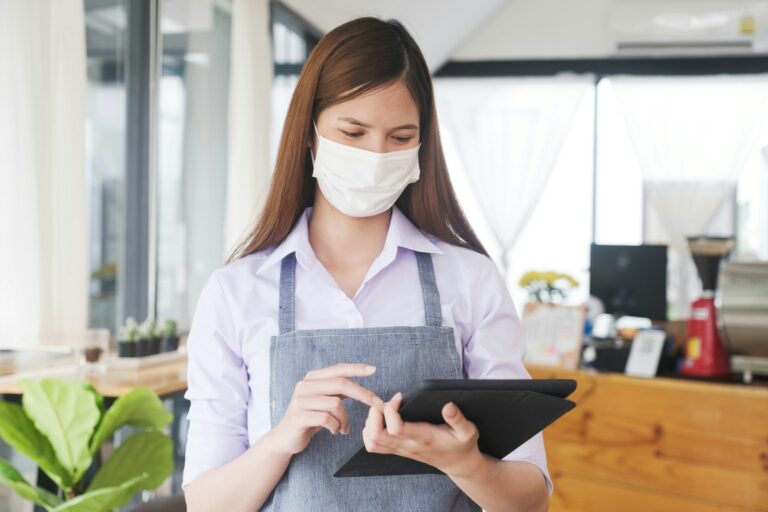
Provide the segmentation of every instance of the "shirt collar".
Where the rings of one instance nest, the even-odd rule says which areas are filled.
[[[395,205],[392,209],[392,213],[384,246],[381,254],[378,259],[385,259],[381,262],[385,264],[394,259],[398,247],[402,247],[413,251],[440,254],[444,253],[428,236],[420,230],[398,209]],[[281,243],[276,246],[256,273],[258,274],[280,261],[288,254],[296,252],[299,263],[317,261],[309,241],[308,234],[308,225],[312,210],[311,206],[306,208],[299,217],[292,230]]]

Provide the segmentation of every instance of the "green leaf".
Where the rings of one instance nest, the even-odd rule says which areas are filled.
[[[60,488],[70,491],[73,483],[72,476],[59,462],[52,446],[48,439],[37,429],[20,405],[3,401],[0,401],[0,436],[10,445],[19,452],[27,456],[41,468]]]
[[[164,409],[162,402],[153,391],[147,388],[137,387],[116,400],[105,414],[96,432],[91,440],[90,449],[93,455],[107,439],[119,428],[124,425],[129,425],[139,428],[161,429],[172,421],[173,415]]]
[[[70,473],[76,475],[80,471],[85,472],[93,459],[88,445],[94,430],[101,417],[93,394],[82,387],[80,382],[57,379],[45,379],[37,380],[25,379],[18,382],[24,393],[22,399],[23,408],[38,429],[49,439],[59,461]]]
[[[95,402],[100,413],[103,413],[104,409],[104,398],[89,381],[85,380],[80,381],[82,387],[93,395]]]
[[[144,487],[143,483],[149,476],[145,474],[135,477],[119,485],[100,489],[83,494],[58,506],[51,511],[54,512],[107,512],[127,504],[132,498],[135,493]]]
[[[96,474],[88,489],[89,492],[102,488],[112,487],[143,473],[149,473],[149,478],[141,484],[143,489],[154,489],[163,483],[173,470],[173,443],[169,436],[159,431],[151,430],[134,434],[121,443]]]
[[[0,457],[0,481],[15,491],[21,497],[45,508],[50,511],[62,503],[62,500],[55,495],[43,489],[35,487],[28,483],[15,467],[14,467],[6,460]]]

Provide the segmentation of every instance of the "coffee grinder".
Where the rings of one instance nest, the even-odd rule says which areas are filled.
[[[685,347],[685,358],[680,370],[683,375],[698,377],[724,377],[730,373],[730,365],[729,356],[723,345],[719,331],[715,300],[719,270],[721,261],[729,255],[735,244],[733,237],[688,236],[688,244],[704,289],[701,297],[693,301],[687,327],[687,341]]]

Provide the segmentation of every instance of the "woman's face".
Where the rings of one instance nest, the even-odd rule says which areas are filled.
[[[318,132],[324,137],[339,143],[370,151],[382,153],[407,149],[415,147],[419,144],[419,113],[416,105],[402,80],[384,88],[370,92],[338,104],[333,105],[321,111],[316,122]],[[315,155],[318,141],[315,135],[313,149]]]

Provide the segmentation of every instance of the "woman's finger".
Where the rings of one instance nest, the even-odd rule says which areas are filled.
[[[298,416],[298,420],[301,426],[305,428],[320,427],[328,429],[332,434],[336,434],[339,430],[340,425],[339,422],[331,413],[318,411],[304,410]]]
[[[334,378],[314,380],[307,380],[299,382],[296,386],[295,393],[299,396],[328,395],[342,395],[360,401],[366,405],[371,406],[383,404],[383,402],[376,394],[357,383],[344,377],[334,377]]]
[[[310,371],[305,375],[304,380],[314,380],[338,377],[363,377],[372,375],[376,369],[374,366],[366,364],[348,363],[342,363]]]
[[[461,440],[465,441],[469,440],[476,435],[476,426],[465,417],[457,406],[453,402],[449,402],[442,408],[442,414],[447,423],[454,431],[456,436]]]
[[[384,422],[383,406],[374,406],[370,408],[363,432],[363,440],[367,451],[379,453],[387,453],[388,451],[382,443],[382,438],[386,433]]]
[[[379,405],[370,407],[368,416],[366,420],[365,427],[369,432],[374,433],[381,431],[385,428],[385,422],[383,412],[383,406],[377,406]]]
[[[331,413],[338,421],[340,426],[339,429],[341,433],[348,434],[349,425],[348,416],[341,397],[335,396],[316,395],[318,396],[297,397],[297,405],[304,410],[308,410]]]
[[[393,436],[398,436],[402,433],[403,427],[403,422],[401,417],[399,414],[399,408],[402,402],[402,395],[399,391],[389,402],[385,404],[383,410],[386,427],[388,433]]]

